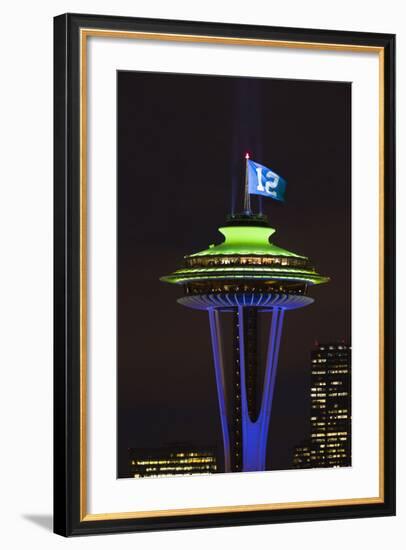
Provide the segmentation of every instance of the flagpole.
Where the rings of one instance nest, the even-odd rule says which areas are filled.
[[[263,213],[263,200],[262,202],[263,197],[262,196],[258,196],[258,204],[259,214],[262,215]]]
[[[250,197],[248,183],[248,165],[249,155],[250,154],[246,153],[245,158],[246,162],[245,163],[245,185],[244,206],[244,212],[247,214],[252,214],[251,210]]]

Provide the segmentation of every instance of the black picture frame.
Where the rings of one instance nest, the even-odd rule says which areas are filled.
[[[245,25],[74,14],[64,14],[54,18],[54,334],[54,533],[65,536],[172,529],[246,525],[287,522],[386,516],[395,515],[395,36],[390,34],[252,26]],[[81,328],[80,305],[81,292],[80,277],[80,154],[80,32],[82,28],[208,36],[216,36],[257,40],[278,40],[287,42],[374,47],[381,49],[384,65],[383,83],[384,101],[383,107],[384,117],[383,140],[384,155],[383,178],[384,182],[383,213],[383,273],[384,277],[383,300],[383,431],[383,497],[381,502],[283,509],[190,514],[171,516],[90,520],[81,514],[81,390],[80,366],[81,362],[80,332]]]

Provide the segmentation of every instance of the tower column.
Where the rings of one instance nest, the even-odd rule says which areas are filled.
[[[260,468],[265,470],[267,444],[270,420],[275,387],[280,345],[284,316],[284,309],[276,308],[273,311],[269,337],[266,367],[264,381],[264,388],[260,414],[258,419],[261,425],[261,429],[260,452],[262,468]]]
[[[230,447],[230,440],[227,413],[227,406],[225,382],[224,367],[224,359],[223,355],[219,313],[215,308],[208,309],[210,326],[211,337],[217,392],[223,441],[224,455],[224,462],[225,472],[231,472]]]
[[[241,392],[241,403],[242,423],[243,445],[242,451],[243,457],[243,471],[260,471],[265,469],[266,458],[267,442],[273,395],[275,386],[276,374],[283,321],[284,311],[276,307],[273,312],[271,324],[263,393],[260,411],[256,420],[252,421],[249,414],[246,381],[245,327],[244,326],[244,306],[238,306],[238,313],[239,340],[240,360]]]

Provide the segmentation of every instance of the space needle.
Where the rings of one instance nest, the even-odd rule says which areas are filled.
[[[270,226],[265,215],[251,212],[250,193],[255,191],[249,181],[249,167],[252,172],[258,194],[266,195],[265,191],[272,192],[276,185],[266,185],[270,181],[276,181],[274,172],[251,161],[247,158],[244,206],[242,213],[229,215],[225,223],[218,229],[223,237],[222,242],[210,245],[207,249],[185,256],[182,267],[160,279],[165,282],[180,285],[184,295],[177,300],[181,305],[208,313],[224,453],[224,471],[265,471],[269,428],[283,324],[285,312],[305,307],[313,303],[314,299],[308,295],[312,286],[328,282],[328,278],[317,273],[309,258],[279,247],[273,241],[276,230]],[[261,369],[258,339],[266,318],[267,335],[265,349],[265,364]],[[224,340],[223,319],[225,315],[232,316],[233,330],[232,338]],[[226,345],[232,345],[233,368],[231,373],[225,368]],[[261,168],[265,169],[263,176]]]

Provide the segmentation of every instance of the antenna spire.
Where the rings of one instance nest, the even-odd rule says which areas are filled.
[[[248,183],[248,163],[250,156],[248,152],[245,155],[245,183],[244,204],[244,212],[247,214],[252,214],[250,201],[250,197]]]

